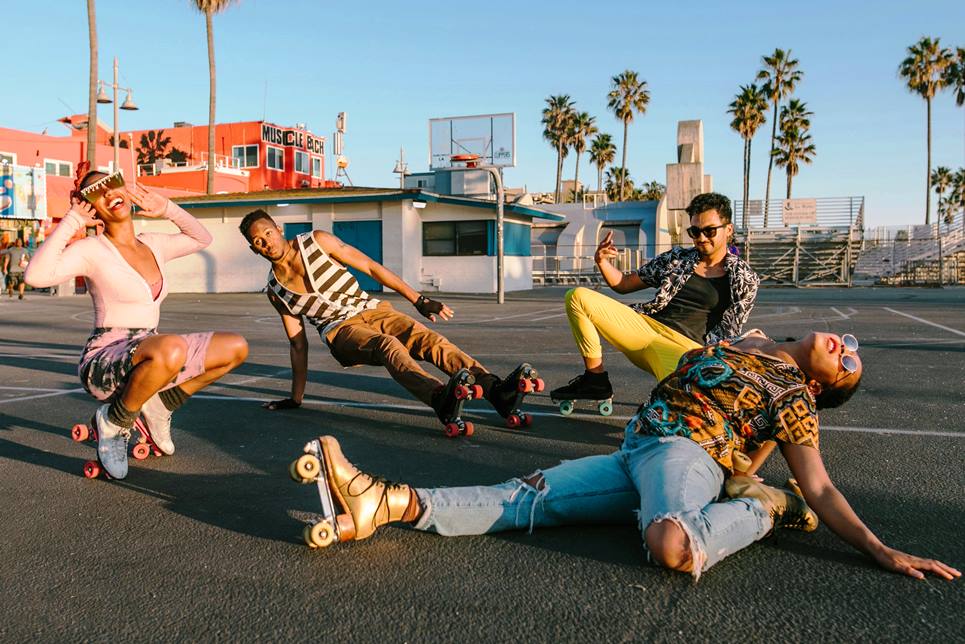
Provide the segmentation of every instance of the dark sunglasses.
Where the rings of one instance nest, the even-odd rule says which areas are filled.
[[[126,186],[121,172],[115,172],[100,179],[80,190],[80,196],[89,203],[93,205],[100,196],[110,190]]]
[[[849,373],[855,373],[858,369],[858,361],[856,357],[852,355],[842,354],[840,359],[842,367]],[[854,353],[858,352],[859,344],[857,338],[853,335],[849,334],[843,334],[841,340],[844,348]]]
[[[726,227],[728,225],[726,224],[715,226],[708,226],[701,228],[693,226],[688,227],[686,231],[691,238],[695,240],[702,234],[709,239],[713,239],[716,235],[718,229]]]

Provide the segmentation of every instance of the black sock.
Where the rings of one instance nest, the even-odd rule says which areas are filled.
[[[174,412],[183,405],[190,396],[182,389],[178,386],[176,386],[162,391],[157,394],[165,406],[169,411]]]
[[[124,429],[130,429],[133,425],[140,411],[132,411],[127,409],[121,401],[119,396],[111,404],[108,410],[108,420],[112,423]]]

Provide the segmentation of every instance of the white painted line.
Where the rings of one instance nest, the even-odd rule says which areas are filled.
[[[843,319],[848,320],[858,312],[854,308],[848,307],[849,314],[845,314],[841,311],[835,307],[829,307],[833,311]]]
[[[532,322],[536,322],[554,318],[561,317],[565,317],[567,313],[563,312],[552,315],[536,318],[528,320]]]
[[[27,387],[5,386],[0,386],[0,390],[26,391],[33,392],[59,392],[64,390],[57,388],[41,388]]]
[[[478,319],[462,320],[452,323],[461,325],[487,323],[511,319],[534,315],[539,315],[544,313],[559,312],[559,306],[554,306],[556,307],[535,311],[527,312],[505,316],[501,316],[490,318]]]
[[[45,358],[46,359],[56,359],[73,361],[77,360],[77,354],[35,354],[13,353],[0,353],[0,358],[5,357],[27,359]]]
[[[922,430],[830,426],[821,426],[820,431],[860,433],[868,433],[884,435],[933,436],[959,438],[965,438],[965,432],[949,432]],[[423,405],[414,405],[383,403],[372,403],[332,400],[321,400],[305,398],[302,404],[323,407],[344,407],[364,409],[375,409],[389,411],[420,411],[431,413],[429,408]],[[226,396],[203,394],[195,394],[192,398],[202,399],[259,402],[269,402],[275,398]],[[612,416],[604,417],[591,413],[577,413],[570,417],[575,418],[605,420],[613,420],[628,422],[633,416]],[[558,412],[536,411],[527,411],[533,417],[552,417],[563,418]],[[494,415],[496,411],[488,409],[467,409],[469,414]]]
[[[0,399],[0,405],[5,404],[30,400],[35,399],[59,396],[86,391],[82,388],[77,388],[75,389],[63,390],[55,392],[9,399]]]
[[[886,310],[895,314],[900,315],[931,326],[962,336],[965,336],[965,332],[948,327],[910,314],[887,307],[882,307]]]

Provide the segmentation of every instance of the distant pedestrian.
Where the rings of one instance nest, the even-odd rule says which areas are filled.
[[[18,290],[20,300],[24,299],[25,284],[24,279],[24,273],[29,262],[30,258],[29,249],[25,248],[22,239],[17,238],[12,246],[0,252],[3,260],[3,272],[6,276],[6,281],[8,296],[12,299],[14,288]]]

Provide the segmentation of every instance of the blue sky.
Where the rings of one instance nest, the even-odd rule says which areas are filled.
[[[646,115],[631,124],[627,163],[635,180],[665,180],[664,164],[673,161],[677,120],[703,119],[706,165],[717,190],[738,198],[742,189],[742,144],[724,111],[741,84],[752,81],[763,55],[779,47],[792,50],[806,76],[795,93],[810,106],[817,159],[794,180],[794,195],[800,197],[865,195],[870,224],[920,223],[923,219],[925,156],[925,103],[905,89],[896,72],[906,47],[925,35],[940,37],[944,46],[965,46],[965,2],[810,2],[793,6],[780,2],[688,3],[533,1],[439,2],[323,2],[319,0],[244,0],[215,18],[219,122],[266,118],[284,126],[304,121],[315,133],[330,137],[337,111],[350,114],[345,153],[351,158],[350,175],[357,185],[392,186],[398,180],[391,172],[401,144],[413,171],[427,168],[427,120],[432,117],[493,112],[516,112],[518,166],[506,172],[507,184],[545,192],[553,189],[556,153],[541,138],[540,113],[547,95],[564,93],[597,118],[599,128],[620,141],[623,126],[605,110],[610,77],[628,68],[636,70],[650,85],[651,103]],[[112,56],[120,57],[122,84],[132,86],[141,111],[121,113],[121,129],[165,127],[180,119],[202,125],[207,119],[207,66],[204,21],[187,0],[141,1],[97,0],[101,78],[110,78]],[[88,51],[85,1],[56,0],[46,3],[21,1],[4,3],[5,91],[0,106],[0,126],[57,133],[57,117],[85,110]],[[946,92],[933,106],[933,165],[965,166],[965,113]],[[751,197],[763,196],[770,124],[754,139]],[[784,175],[775,170],[771,197],[783,197]],[[596,183],[584,155],[581,176]],[[565,176],[572,177],[574,157],[566,159]],[[101,120],[111,119],[109,106],[103,107]]]

